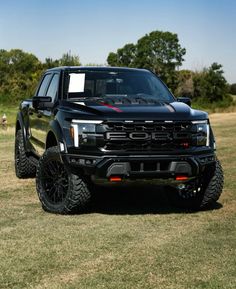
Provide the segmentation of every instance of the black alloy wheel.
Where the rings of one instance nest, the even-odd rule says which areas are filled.
[[[84,209],[89,202],[91,198],[91,193],[85,180],[80,175],[76,175],[68,171],[61,159],[60,152],[57,146],[48,148],[40,159],[39,162],[36,175],[36,187],[38,195],[44,210],[49,212],[61,214],[67,214],[71,213],[80,212]]]
[[[68,175],[63,164],[57,159],[52,160],[48,160],[44,165],[44,169],[41,176],[42,182],[42,184],[45,190],[45,194],[48,199],[51,203],[56,204],[63,202],[66,196],[68,189],[69,183],[68,179]]]

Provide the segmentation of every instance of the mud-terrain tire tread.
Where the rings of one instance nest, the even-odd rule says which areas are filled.
[[[215,203],[219,198],[222,192],[224,183],[224,179],[223,170],[220,162],[217,158],[215,166],[215,170],[214,174],[210,180],[205,190],[204,194],[200,207],[202,209],[206,208]]]
[[[36,175],[36,168],[35,164],[31,161],[29,157],[27,157],[24,146],[23,134],[21,130],[18,130],[16,134],[15,143],[15,172],[17,177],[20,178],[24,179],[29,178],[34,178]],[[17,158],[16,154],[20,154],[18,155],[19,159],[19,162],[17,162]]]
[[[223,189],[224,179],[223,170],[219,160],[216,158],[215,166],[210,168],[208,172],[203,175],[201,179],[202,186],[201,190],[195,197],[188,199],[184,199],[179,196],[176,188],[169,188],[168,195],[170,202],[175,206],[185,209],[194,210],[194,211],[207,209],[214,205],[219,198],[221,194]]]
[[[45,193],[41,181],[41,171],[43,170],[45,161],[49,158],[56,155],[59,157],[59,150],[57,146],[55,146],[47,149],[39,161],[37,169],[36,178],[36,187],[38,195],[42,205],[43,209],[48,212],[60,214],[70,214],[78,212],[82,212],[85,209],[91,198],[91,194],[89,190],[87,185],[81,177],[70,172],[67,172],[69,185],[68,190],[66,196],[60,206],[51,204],[47,201],[47,197],[45,197]]]

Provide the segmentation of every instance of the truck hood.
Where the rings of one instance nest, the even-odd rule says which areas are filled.
[[[97,119],[102,119],[131,120],[202,120],[208,118],[208,114],[205,112],[197,110],[191,108],[187,105],[181,102],[163,103],[158,102],[154,103],[147,103],[125,104],[121,103],[101,100],[93,100],[73,101],[75,102],[67,101],[61,101],[60,105],[60,109],[66,111],[70,114],[72,118]]]

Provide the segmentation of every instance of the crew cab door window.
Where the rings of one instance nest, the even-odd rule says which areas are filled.
[[[59,74],[54,74],[49,86],[48,90],[47,91],[46,96],[48,96],[52,98],[52,102],[54,102],[57,96],[58,89],[59,79]]]
[[[48,88],[48,85],[51,78],[51,74],[46,74],[44,77],[38,90],[37,96],[45,96],[47,88]]]

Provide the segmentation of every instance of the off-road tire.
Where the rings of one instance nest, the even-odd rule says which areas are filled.
[[[15,141],[15,172],[17,177],[20,178],[34,178],[36,175],[36,167],[35,165],[26,154],[24,146],[24,142],[22,130],[18,130],[16,134]]]
[[[36,189],[43,209],[48,212],[60,214],[67,214],[79,212],[83,211],[89,202],[91,198],[91,194],[86,183],[80,176],[73,174],[66,169],[61,159],[58,147],[56,146],[47,149],[39,161],[37,169],[36,178]]]
[[[209,180],[206,180],[206,184],[205,191],[203,195],[203,197],[201,201],[200,208],[203,209],[208,207],[214,204],[219,198],[222,193],[223,189],[224,181],[224,176],[222,167],[220,162],[217,158],[215,165],[215,168],[214,172],[210,178]]]
[[[192,197],[184,198],[180,194],[177,189],[169,188],[168,195],[170,202],[174,205],[181,208],[193,210],[201,210],[209,208],[213,206],[219,198],[221,194],[223,189],[224,179],[223,170],[219,160],[216,159],[215,165],[211,167],[208,171],[204,173],[204,175],[195,181],[196,193]]]

